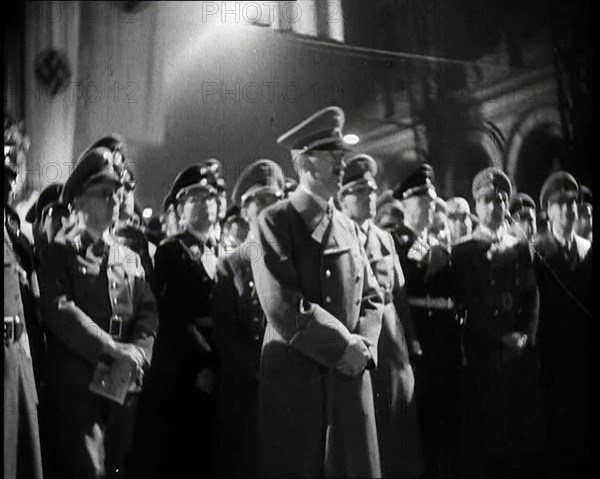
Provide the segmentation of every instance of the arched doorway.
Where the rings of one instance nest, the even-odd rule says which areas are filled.
[[[567,147],[560,131],[555,124],[549,123],[539,125],[524,138],[517,156],[516,167],[514,174],[514,181],[518,191],[528,194],[537,201],[543,183],[552,172],[566,168],[568,153]]]

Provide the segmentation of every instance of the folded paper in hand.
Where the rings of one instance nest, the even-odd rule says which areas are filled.
[[[134,366],[124,361],[119,361],[113,358],[102,356],[97,363],[89,389],[93,392],[109,399],[123,405],[128,392],[132,391],[135,387],[135,383],[133,379],[133,370]]]

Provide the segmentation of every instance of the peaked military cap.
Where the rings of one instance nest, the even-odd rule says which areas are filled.
[[[507,175],[498,167],[489,167],[480,171],[474,178],[472,185],[472,190],[473,198],[477,199],[480,194],[493,190],[505,192],[509,198],[512,196],[512,185]]]
[[[535,201],[528,195],[524,193],[517,193],[512,200],[509,209],[510,214],[513,215],[517,214],[525,208],[532,208],[535,212],[536,208]]]
[[[61,183],[54,183],[43,189],[36,201],[27,212],[25,219],[28,222],[33,224],[37,220],[41,220],[42,212],[46,206],[59,200],[62,192],[63,186]]]
[[[239,206],[243,206],[247,199],[260,192],[267,191],[282,197],[284,196],[285,178],[281,167],[274,161],[267,159],[260,159],[247,166],[242,172],[235,185],[232,196],[233,203]]]
[[[428,163],[423,163],[400,183],[393,191],[393,196],[398,199],[402,200],[413,196],[417,196],[426,193],[436,197],[435,188],[433,184],[434,178],[434,172],[432,167]]]
[[[114,154],[113,165],[121,174],[120,169],[124,163],[126,158],[126,148],[124,139],[121,135],[114,133],[101,138],[93,143],[87,150],[91,150],[98,147],[103,147],[108,149]]]
[[[344,150],[348,149],[348,145],[344,142],[342,130],[345,122],[345,116],[343,110],[336,106],[332,106],[323,109],[317,112],[279,137],[277,142],[291,151],[293,156],[313,150]]]
[[[572,175],[565,171],[557,171],[549,176],[542,187],[540,195],[540,204],[543,209],[546,209],[548,201],[549,201],[557,196],[565,196],[577,198],[579,197],[579,185]]]
[[[339,191],[339,195],[351,193],[357,188],[364,187],[368,187],[373,191],[377,191],[377,185],[375,180],[375,176],[378,170],[376,161],[370,156],[366,154],[358,154],[347,160],[344,167],[341,178],[341,186]]]
[[[85,151],[77,162],[74,169],[65,184],[61,196],[61,201],[66,204],[71,203],[76,196],[84,192],[87,187],[101,181],[109,181],[120,185],[120,177],[116,171],[113,163],[114,159],[112,152],[103,146]]]
[[[189,192],[193,190],[202,190],[211,195],[217,195],[217,186],[216,176],[213,171],[200,164],[194,164],[181,171],[173,183],[170,194],[172,198],[172,201],[176,201]]]

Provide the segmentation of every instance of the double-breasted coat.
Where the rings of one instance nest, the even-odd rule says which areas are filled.
[[[20,265],[5,225],[4,230],[4,434],[4,478],[28,477],[42,479],[42,463],[38,419],[38,400],[32,362],[31,352],[25,319],[25,309],[23,303],[22,289],[27,281],[27,274],[24,268]]]
[[[90,391],[89,387],[94,371],[103,351],[118,332],[110,329],[111,317],[120,317],[122,326],[118,341],[136,345],[145,353],[147,370],[151,360],[158,321],[155,299],[146,280],[139,256],[129,249],[117,243],[109,236],[105,236],[103,241],[94,243],[88,232],[84,230],[67,242],[55,242],[41,252],[40,267],[40,284],[43,322],[47,330],[48,346],[47,383],[58,426],[58,444],[65,477],[82,478],[116,477],[118,469],[122,472],[132,444],[138,393],[130,393],[122,406]]]
[[[591,430],[590,411],[592,348],[593,341],[592,322],[592,247],[590,242],[575,234],[570,251],[560,245],[552,233],[548,232],[536,240],[534,258],[540,294],[540,319],[538,341],[540,352],[549,437],[549,456],[546,462],[552,473],[566,477],[576,475],[588,469],[591,451]]]
[[[251,262],[258,251],[256,242],[249,238],[226,256],[220,258],[217,267],[213,305],[214,317],[215,341],[220,360],[219,395],[219,429],[217,433],[219,440],[219,463],[217,473],[224,476],[256,476],[258,472],[257,454],[258,450],[257,418],[258,414],[258,380],[262,343],[264,334],[265,318],[258,297],[251,266]]]
[[[478,228],[472,235],[454,246],[452,252],[452,269],[457,307],[465,318],[463,335],[466,364],[464,376],[463,417],[462,425],[464,462],[462,472],[468,475],[485,473],[490,461],[539,451],[543,437],[541,396],[539,386],[539,366],[533,350],[537,330],[539,301],[538,290],[529,247],[507,232],[501,233],[496,240]],[[524,350],[507,347],[502,336],[512,332],[526,334],[528,339]]]
[[[410,360],[406,336],[407,328],[414,335],[414,328],[407,301],[404,276],[391,234],[376,226],[371,220],[362,228],[364,232],[364,246],[367,257],[384,295],[384,306],[381,331],[378,347],[378,367],[371,371],[374,393],[381,466],[383,477],[419,477],[424,471],[424,461],[414,393],[415,380]]]
[[[256,234],[259,254],[251,263],[260,301],[267,318],[261,357],[259,405],[259,438],[261,450],[261,473],[266,476],[314,476],[379,477],[380,468],[371,379],[367,371],[353,378],[343,375],[335,369],[347,346],[351,332],[366,337],[372,342],[372,358],[376,362],[383,304],[383,297],[358,239],[358,228],[350,219],[331,207],[328,214],[309,193],[300,187],[287,199],[268,208],[261,213]]]

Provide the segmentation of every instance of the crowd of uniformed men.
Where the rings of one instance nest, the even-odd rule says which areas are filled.
[[[329,106],[282,135],[277,141],[289,150],[298,181],[285,177],[279,164],[263,158],[247,166],[236,181],[229,209],[219,161],[211,159],[193,164],[178,174],[165,198],[162,223],[141,221],[135,200],[135,181],[122,138],[105,136],[82,153],[65,183],[48,186],[26,216],[33,226],[33,246],[26,240],[10,201],[16,172],[5,133],[4,261],[4,477],[117,478],[236,476],[430,477],[539,474],[549,477],[572,477],[589,466],[592,218],[591,193],[566,171],[555,172],[544,182],[538,206],[530,196],[517,193],[502,170],[490,166],[477,174],[472,185],[473,215],[465,198],[442,199],[436,195],[433,168],[424,163],[391,190],[378,192],[376,160],[365,154],[351,154],[343,141],[344,111]],[[111,364],[130,387],[123,404],[97,394],[89,386],[99,361]]]

